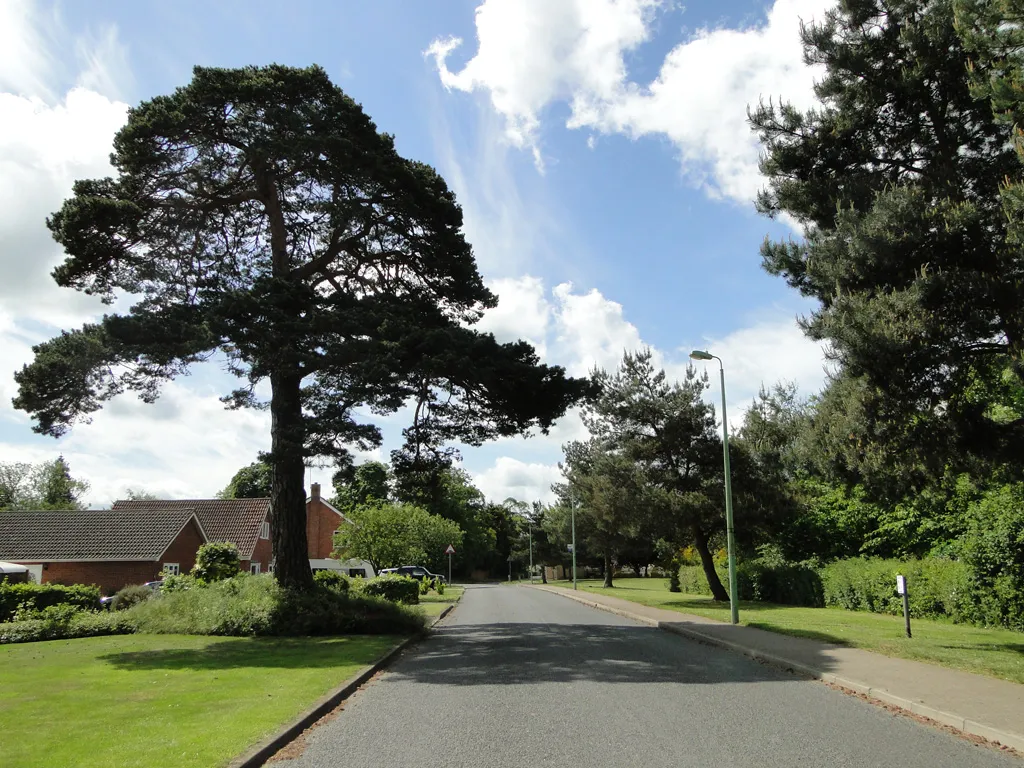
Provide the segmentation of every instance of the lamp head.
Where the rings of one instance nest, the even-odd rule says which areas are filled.
[[[709,360],[714,359],[712,355],[706,351],[697,350],[693,350],[689,355],[690,359],[701,360]]]

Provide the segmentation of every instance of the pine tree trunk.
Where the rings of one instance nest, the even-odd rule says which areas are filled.
[[[546,571],[546,566],[542,563],[541,568],[542,582],[543,584],[547,584]]]
[[[605,551],[604,558],[604,579],[603,588],[613,588],[613,569],[612,556],[610,551]]]
[[[312,590],[313,582],[308,556],[304,479],[303,444],[303,430],[300,393],[301,377],[296,372],[291,374],[276,372],[271,374],[271,481],[272,543],[275,562],[275,576],[282,587],[303,590]]]
[[[714,559],[709,547],[708,538],[699,526],[693,526],[694,545],[701,559],[703,569],[712,593],[713,599],[717,601],[728,602],[729,598],[728,592],[722,584],[714,565]]]

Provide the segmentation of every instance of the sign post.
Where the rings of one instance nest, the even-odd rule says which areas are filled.
[[[453,545],[449,544],[445,551],[448,557],[448,584],[451,585],[452,581],[452,556],[455,552]]]
[[[902,596],[902,600],[906,634],[907,638],[912,638],[911,629],[909,607],[909,596],[907,586],[906,577],[902,575],[896,575],[897,587],[897,593]]]

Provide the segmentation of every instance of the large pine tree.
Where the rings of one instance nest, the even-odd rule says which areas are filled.
[[[58,284],[110,299],[127,295],[136,301],[131,308],[35,347],[36,359],[16,376],[20,389],[14,404],[35,416],[38,431],[58,436],[125,389],[153,401],[162,382],[217,354],[246,385],[224,399],[234,407],[269,407],[272,523],[277,579],[286,587],[311,588],[305,538],[303,472],[308,457],[345,458],[348,447],[379,444],[379,430],[356,419],[357,407],[391,413],[410,400],[417,405],[404,452],[415,460],[454,439],[471,444],[548,425],[583,394],[587,383],[566,378],[563,369],[541,365],[529,343],[502,344],[470,327],[495,300],[484,285],[462,231],[462,212],[442,178],[429,166],[399,157],[392,140],[317,67],[298,69],[274,65],[239,69],[196,68],[191,84],[133,108],[114,142],[115,178],[77,181],[73,195],[47,223],[68,257],[53,273]],[[259,401],[256,387],[269,382],[269,403]]]
[[[752,124],[767,148],[761,165],[769,184],[758,200],[758,209],[769,216],[787,215],[804,227],[801,241],[766,242],[761,253],[766,268],[821,304],[806,321],[806,331],[815,339],[827,340],[839,365],[850,436],[868,439],[938,473],[949,460],[1018,460],[1024,445],[1024,411],[1019,410],[1024,342],[1024,262],[1019,246],[1007,240],[1007,222],[999,196],[1000,183],[1020,170],[1006,124],[994,119],[989,103],[971,90],[968,74],[971,59],[955,29],[953,0],[842,0],[823,23],[803,28],[806,60],[825,68],[816,90],[821,106],[804,113],[784,104],[764,104],[752,114]]]

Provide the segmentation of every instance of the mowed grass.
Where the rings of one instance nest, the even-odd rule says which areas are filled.
[[[363,636],[336,638],[224,638],[171,635],[127,635],[0,646],[0,764],[5,768],[75,766],[103,768],[170,766],[181,768],[223,765],[303,711],[308,706],[401,640],[395,637]]]
[[[832,608],[807,608],[741,601],[739,609],[741,624],[776,632],[861,648],[890,656],[928,662],[1024,684],[1024,633],[956,624],[938,620],[912,619],[912,638],[906,638],[903,617]],[[616,579],[613,589],[603,589],[601,580],[583,580],[578,582],[579,588],[590,592],[609,595],[647,605],[725,621],[729,621],[729,605],[715,602],[708,597],[670,593],[665,578],[638,579]],[[562,581],[555,584],[571,587],[571,582]]]
[[[454,586],[450,586],[446,588],[444,595],[440,595],[435,592],[431,592],[426,595],[420,595],[420,604],[425,614],[429,617],[434,617],[438,616],[443,612],[445,608],[458,602],[464,592],[464,587]]]

